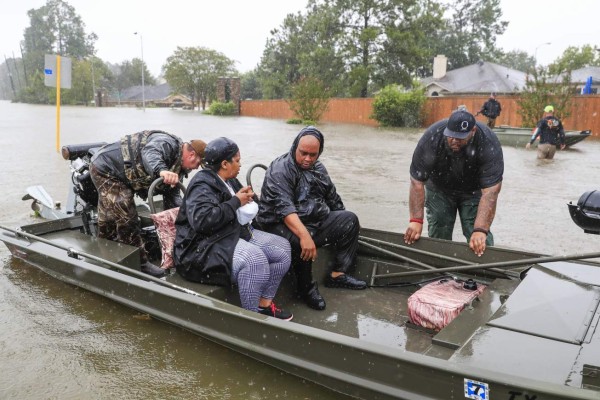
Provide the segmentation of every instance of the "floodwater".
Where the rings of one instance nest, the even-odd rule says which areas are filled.
[[[340,395],[240,355],[168,324],[145,318],[133,311],[96,295],[58,281],[12,257],[4,245],[0,245],[0,398],[13,399],[146,399],[150,398],[253,399],[340,399]],[[495,221],[492,227],[497,245],[556,255],[598,251],[600,237],[586,234],[571,221],[566,204],[577,200],[585,191],[600,189],[600,141],[588,139],[572,148],[558,153],[553,162],[538,162],[535,151],[504,147],[505,173]],[[336,124],[318,125],[327,137],[322,157],[348,209],[355,211],[364,227],[400,232],[405,229],[408,221],[408,167],[421,131],[391,130]],[[242,156],[241,181],[245,180],[247,168],[254,163],[268,164],[275,157],[287,151],[300,128],[282,121],[239,117],[213,117],[190,111],[159,109],[62,107],[60,115],[60,144],[68,144],[118,140],[122,135],[146,129],[163,129],[187,139],[208,140],[225,135],[238,143]],[[69,174],[68,165],[56,150],[56,107],[21,105],[0,101],[0,165],[3,192],[0,201],[0,225],[11,227],[34,221],[29,202],[21,200],[28,185],[43,185],[55,201],[66,201]],[[254,188],[260,187],[261,174],[258,170],[253,177]],[[464,240],[457,225],[454,240]]]

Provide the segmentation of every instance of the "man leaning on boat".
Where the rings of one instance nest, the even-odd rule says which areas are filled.
[[[150,275],[160,277],[164,275],[164,270],[149,261],[140,232],[140,224],[134,199],[136,194],[145,200],[149,188],[153,181],[159,177],[163,178],[165,188],[163,192],[165,210],[181,205],[181,197],[177,185],[190,171],[198,168],[201,162],[206,144],[200,140],[185,142],[179,137],[160,130],[147,130],[122,137],[120,141],[105,145],[91,159],[90,174],[99,194],[98,209],[98,237],[112,240],[140,248],[141,271]]]
[[[275,159],[267,169],[262,187],[258,214],[256,220],[265,231],[279,235],[289,240],[292,248],[292,260],[293,270],[297,280],[297,292],[310,308],[321,310],[325,309],[326,304],[312,276],[312,262],[317,258],[317,247],[328,245],[336,250],[328,268],[325,286],[333,288],[366,289],[366,283],[353,277],[348,273],[354,265],[358,247],[359,221],[355,214],[346,210],[325,167],[319,160],[324,148],[324,135],[314,127],[310,126],[301,130],[294,141],[290,151]]]
[[[410,182],[409,201],[410,221],[404,237],[406,244],[412,244],[421,237],[424,219],[424,209],[427,209],[428,232],[430,237],[451,240],[457,212],[459,214],[463,233],[474,253],[479,256],[483,254],[487,245],[493,245],[493,234],[489,231],[495,215],[498,196],[501,189],[504,168],[502,148],[496,136],[491,129],[482,123],[475,120],[474,116],[462,108],[452,113],[449,119],[439,121],[430,126],[420,139],[414,152],[410,169]]]

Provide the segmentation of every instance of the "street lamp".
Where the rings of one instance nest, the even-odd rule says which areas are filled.
[[[537,66],[537,51],[539,47],[546,45],[551,45],[551,42],[546,42],[539,45],[535,48],[534,57],[534,65]]]
[[[141,60],[142,64],[141,66],[142,86],[142,100],[143,110],[145,113],[145,93],[144,72],[144,67],[143,46],[143,40],[142,35],[143,34],[139,33],[141,49]],[[138,35],[138,32],[134,32],[134,35]]]

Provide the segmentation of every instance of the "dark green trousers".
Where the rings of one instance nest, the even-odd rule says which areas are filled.
[[[468,243],[472,233],[480,199],[479,197],[456,196],[452,196],[443,192],[425,188],[425,203],[429,237],[448,240],[452,240],[452,235],[456,219],[457,211],[460,218],[463,233]],[[493,246],[494,243],[492,234],[490,230],[486,240],[486,245]]]

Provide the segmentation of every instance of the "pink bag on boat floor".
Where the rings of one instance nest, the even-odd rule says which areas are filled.
[[[438,281],[430,283],[418,290],[409,297],[408,302],[408,311],[410,319],[413,323],[428,329],[439,331],[451,322],[455,317],[459,315],[463,308],[481,294],[486,286],[478,283],[475,290],[467,289],[463,287],[464,282],[458,282],[451,279],[442,279]]]

